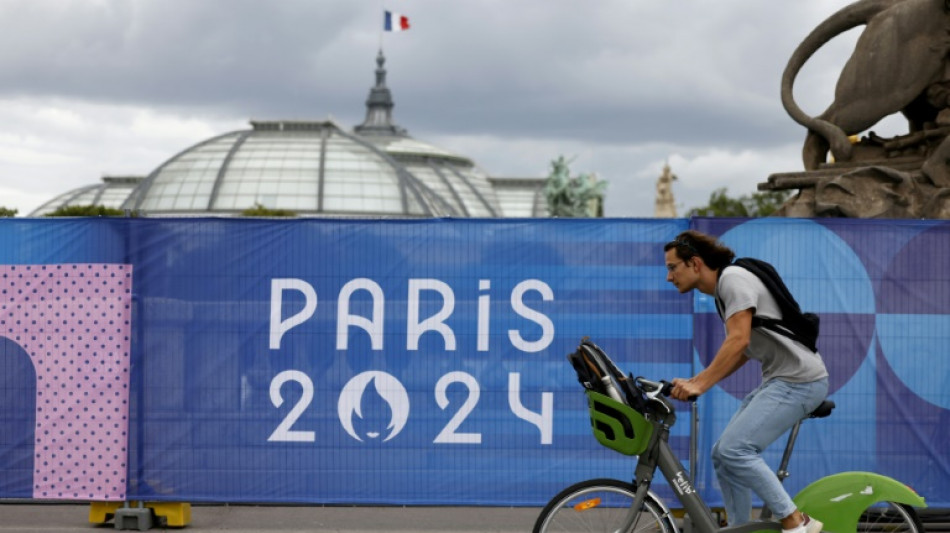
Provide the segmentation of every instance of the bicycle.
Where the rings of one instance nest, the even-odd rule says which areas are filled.
[[[601,349],[585,337],[576,351],[568,356],[585,388],[593,432],[599,443],[625,455],[638,456],[633,482],[610,479],[595,479],[579,482],[561,491],[543,509],[534,526],[534,533],[569,531],[594,531],[656,533],[679,533],[680,529],[669,508],[650,488],[658,468],[684,510],[684,529],[692,533],[770,533],[782,530],[766,506],[758,520],[734,527],[720,527],[714,515],[695,489],[684,467],[667,441],[676,419],[676,411],[668,397],[672,387],[670,383],[625,375]],[[914,507],[926,507],[925,501],[910,488],[891,478],[868,472],[845,472],[821,478],[807,486],[793,498],[799,509],[824,523],[824,531],[830,533],[925,533]],[[801,422],[792,428],[777,474],[782,482],[788,475],[787,468]],[[835,404],[827,400],[807,417],[819,418],[830,414]]]

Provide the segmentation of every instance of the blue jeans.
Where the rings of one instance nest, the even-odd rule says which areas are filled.
[[[730,527],[750,521],[751,509],[751,491],[755,492],[772,511],[777,518],[783,518],[795,511],[796,507],[778,479],[776,474],[766,463],[761,455],[762,451],[813,410],[825,399],[828,391],[828,381],[826,377],[815,382],[795,383],[774,379],[764,383],[748,394],[712,449],[712,462],[720,484]]]

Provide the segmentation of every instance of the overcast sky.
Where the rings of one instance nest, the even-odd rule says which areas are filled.
[[[770,173],[801,170],[800,150],[805,131],[787,116],[779,100],[780,76],[793,49],[816,24],[847,4],[848,0],[589,0],[225,0],[0,0],[0,206],[18,209],[21,216],[60,193],[99,182],[103,175],[145,175],[180,151],[217,134],[247,128],[250,119],[323,119],[330,117],[349,128],[363,121],[380,42],[387,60],[388,83],[395,101],[394,120],[415,138],[472,158],[491,176],[547,176],[551,160],[564,154],[574,174],[593,172],[608,181],[606,215],[614,217],[652,217],[656,181],[666,160],[680,180],[673,186],[679,212],[705,204],[714,188],[727,187],[730,195],[750,194]],[[818,115],[831,101],[835,82],[860,30],[853,30],[822,49],[805,67],[796,85],[796,99],[807,112]],[[411,29],[401,33],[380,33],[384,8],[409,16]]]

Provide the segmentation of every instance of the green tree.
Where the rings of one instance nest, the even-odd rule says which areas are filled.
[[[293,217],[297,216],[295,212],[283,209],[273,209],[267,208],[260,204],[255,204],[254,207],[246,209],[240,213],[241,215],[247,217]]]
[[[78,205],[74,206],[66,205],[58,208],[52,212],[45,215],[48,217],[120,217],[125,216],[125,211],[119,209],[111,208],[100,205]]]
[[[18,210],[16,209],[11,209],[4,207],[0,206],[0,217],[13,217],[17,214]]]
[[[779,191],[757,192],[735,198],[728,196],[726,187],[715,189],[711,194],[707,206],[691,208],[688,212],[688,216],[739,217],[765,217],[774,214],[790,196],[791,190]]]

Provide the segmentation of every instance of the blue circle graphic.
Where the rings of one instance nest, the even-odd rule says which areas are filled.
[[[922,231],[908,242],[894,257],[884,273],[878,293],[878,300],[881,313],[877,319],[877,331],[882,353],[894,374],[907,388],[926,401],[946,409],[950,409],[950,395],[947,391],[947,383],[950,379],[950,367],[946,364],[947,334],[950,329],[950,281],[947,274],[950,270],[950,225],[940,225]]]

